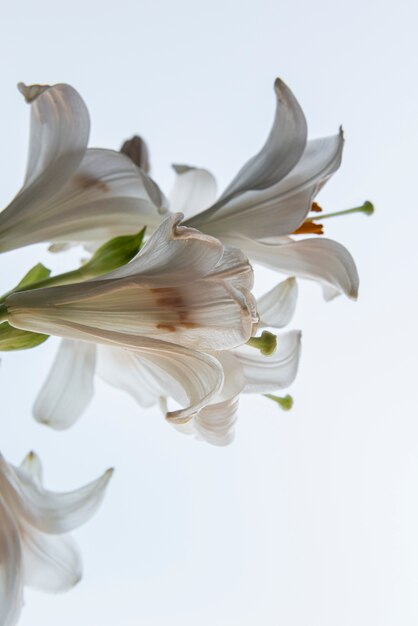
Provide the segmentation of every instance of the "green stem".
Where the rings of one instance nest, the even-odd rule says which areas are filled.
[[[39,288],[56,286],[83,281],[96,276],[87,272],[82,272],[82,267],[77,269],[38,281],[22,287],[17,287],[7,292],[0,297],[0,306],[5,302],[7,298],[12,294]]]
[[[357,213],[363,213],[367,215],[372,215],[374,212],[374,205],[369,201],[365,201],[363,205],[349,209],[344,210],[336,212],[324,214],[319,213],[314,216],[307,218],[306,221],[313,222],[320,221],[333,217],[350,214]]]
[[[0,323],[8,320],[8,312],[7,308],[4,304],[0,304]]]

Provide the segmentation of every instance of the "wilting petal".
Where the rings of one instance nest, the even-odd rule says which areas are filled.
[[[267,326],[281,328],[287,325],[293,316],[297,302],[298,288],[295,277],[290,277],[276,286],[257,300],[257,308],[260,319],[260,327]]]
[[[27,523],[43,532],[57,534],[65,533],[79,526],[89,520],[101,504],[108,483],[112,474],[112,470],[108,470],[98,479],[75,491],[64,493],[55,493],[47,490],[35,483],[25,470],[10,467],[2,456],[0,462],[0,492],[7,489],[9,497],[8,502],[14,515],[23,517]]]
[[[14,626],[17,624],[21,611],[23,603],[23,583],[22,558],[19,532],[10,512],[7,508],[2,494],[0,501],[0,624],[3,626]]]
[[[187,420],[217,394],[223,383],[223,370],[218,361],[207,354],[189,350],[170,344],[148,341],[145,347],[136,353],[108,347],[100,349],[99,366],[98,374],[108,383],[129,393],[143,406],[151,406],[162,396],[172,397],[184,408],[167,413],[167,418],[179,423]]]
[[[204,169],[191,167],[180,165],[173,165],[177,175],[169,197],[171,212],[182,212],[187,219],[206,209],[215,202],[217,192],[215,179],[211,173]]]
[[[33,410],[34,417],[38,421],[59,430],[68,428],[77,420],[87,407],[93,397],[94,389],[94,377],[96,361],[96,345],[89,343],[64,339],[61,343],[49,374],[37,397]]]
[[[20,468],[28,473],[33,479],[37,484],[42,485],[43,479],[43,472],[42,465],[41,461],[39,457],[35,452],[31,451],[26,455],[21,464]]]
[[[23,552],[25,583],[31,587],[45,592],[56,593],[67,591],[76,585],[82,577],[82,561],[76,544],[70,535],[50,535],[43,533],[25,523],[22,528],[23,543],[22,548]]]
[[[194,217],[191,223],[196,226],[202,226],[208,222],[209,218],[218,219],[218,215],[222,213],[222,208],[233,198],[248,191],[263,190],[276,184],[289,173],[299,160],[305,147],[307,131],[306,121],[302,110],[290,89],[278,78],[275,83],[275,91],[277,99],[277,107],[272,129],[265,144],[259,153],[254,156],[245,164],[214,206]]]
[[[343,143],[342,130],[339,135],[309,141],[300,160],[288,175],[278,183],[261,191],[251,191],[232,199],[205,224],[200,224],[203,231],[221,239],[226,235],[242,235],[257,239],[287,235],[296,230],[305,219],[311,208],[313,199],[323,185],[338,168],[341,162]],[[189,220],[191,226],[194,220]]]
[[[271,269],[287,274],[316,281],[327,287],[325,297],[331,293],[335,296],[335,290],[342,292],[352,299],[356,299],[358,294],[359,278],[355,263],[351,255],[345,247],[338,243],[328,239],[310,238],[298,241],[288,240],[282,244],[269,243],[251,240],[247,238],[228,238],[227,243],[240,247],[248,256],[252,262],[259,263]],[[328,288],[332,288],[332,292]]]
[[[87,108],[78,93],[68,85],[56,85],[39,91],[39,95],[33,99],[31,106],[31,133],[27,173],[23,187],[15,198],[0,214],[0,250],[5,251],[34,242],[31,235],[38,218],[43,219],[44,204],[48,205],[51,199],[74,173],[78,167],[86,150],[89,133],[89,118]]]
[[[300,331],[293,331],[279,335],[276,351],[270,356],[264,356],[249,347],[244,346],[234,351],[235,356],[243,368],[245,379],[244,393],[263,393],[287,387],[293,382],[297,372],[300,355],[300,345],[301,335]]]

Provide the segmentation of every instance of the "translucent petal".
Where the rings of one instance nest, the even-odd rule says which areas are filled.
[[[169,196],[170,206],[170,210],[174,212],[180,212],[184,214],[186,219],[206,209],[216,201],[217,188],[215,179],[211,173],[204,169],[185,166],[173,165],[177,175],[173,187]]]
[[[0,501],[0,610],[0,624],[3,626],[14,626],[17,624],[21,611],[23,603],[23,579],[21,546],[19,532],[12,515],[6,505],[3,492]]]
[[[61,343],[50,371],[46,380],[39,393],[34,405],[33,413],[36,420],[59,430],[68,428],[80,417],[92,399],[94,392],[94,377],[96,362],[96,345],[89,343],[64,339]]]
[[[51,535],[43,533],[25,523],[22,528],[22,534],[24,538],[22,545],[25,577],[25,584],[33,588],[50,593],[58,593],[67,591],[73,587],[80,581],[82,574],[82,562],[78,548],[71,536],[67,535]]]
[[[246,346],[243,346],[233,352],[243,369],[245,378],[245,385],[244,392],[249,393],[264,393],[288,387],[292,383],[296,376],[299,362],[301,346],[301,335],[300,331],[290,331],[279,336],[276,351],[270,356],[265,356]]]
[[[277,285],[257,300],[257,308],[260,319],[259,327],[268,326],[278,328],[282,328],[288,324],[293,316],[296,307],[298,291],[297,283],[295,277],[290,277]]]

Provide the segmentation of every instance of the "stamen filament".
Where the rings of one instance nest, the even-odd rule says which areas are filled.
[[[305,221],[311,222],[316,221],[321,221],[328,218],[344,215],[356,213],[363,213],[367,215],[372,215],[374,212],[374,205],[369,201],[365,201],[363,205],[349,209],[344,210],[336,212],[328,213],[324,214],[320,214],[310,217],[308,217]]]

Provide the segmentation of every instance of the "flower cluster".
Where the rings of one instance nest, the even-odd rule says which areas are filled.
[[[279,78],[275,83],[276,109],[272,127],[263,148],[245,163],[223,193],[217,198],[215,177],[205,169],[175,164],[176,179],[168,199],[149,175],[148,147],[138,136],[125,142],[120,151],[88,148],[89,114],[81,97],[69,84],[18,86],[31,108],[31,128],[28,164],[24,184],[10,204],[0,212],[0,253],[42,242],[54,253],[81,244],[90,258],[73,271],[54,276],[41,263],[34,266],[17,286],[0,298],[0,350],[30,349],[53,335],[62,338],[53,366],[34,404],[34,419],[61,431],[70,427],[82,414],[92,399],[95,376],[130,394],[144,408],[158,403],[170,423],[179,431],[220,446],[231,442],[241,393],[260,393],[277,401],[285,410],[293,404],[290,396],[280,397],[271,394],[288,387],[297,375],[302,334],[296,330],[272,334],[289,324],[297,304],[298,278],[314,280],[322,286],[325,300],[342,293],[355,300],[358,290],[358,274],[351,254],[339,243],[322,237],[322,220],[328,217],[314,201],[319,191],[341,164],[343,134],[308,141],[305,115],[290,89]],[[19,469],[0,459],[0,527],[1,559],[0,595],[8,600],[0,606],[0,626],[15,624],[20,611],[24,583],[51,591],[66,590],[80,578],[80,557],[66,533],[90,517],[100,502],[111,473],[73,494],[51,494],[42,487],[39,459],[31,453]],[[254,266],[263,265],[285,276],[257,301],[252,293]],[[372,212],[370,202],[352,211]]]

